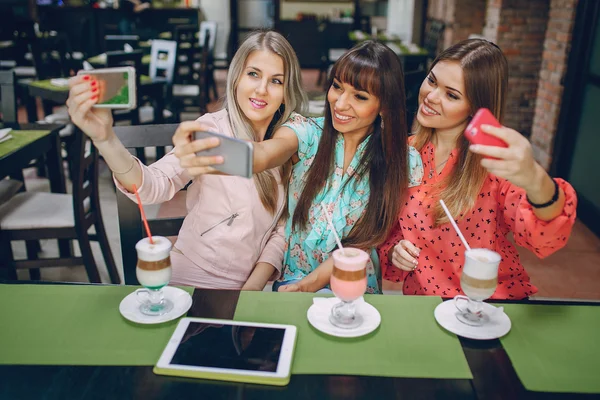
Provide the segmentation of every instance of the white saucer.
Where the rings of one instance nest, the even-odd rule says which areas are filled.
[[[472,339],[481,340],[487,340],[499,338],[507,334],[511,328],[511,322],[509,318],[505,313],[500,311],[494,306],[484,302],[482,309],[489,317],[489,322],[481,326],[473,326],[465,324],[458,320],[456,316],[459,312],[454,304],[454,300],[447,300],[437,306],[434,312],[434,315],[438,323],[447,330],[460,336]]]
[[[141,324],[154,324],[163,323],[178,318],[187,312],[190,308],[192,304],[192,299],[189,293],[176,287],[167,286],[162,289],[164,294],[165,299],[171,300],[174,305],[173,309],[167,313],[159,316],[149,316],[141,313],[139,309],[140,305],[135,291],[131,293],[122,300],[119,306],[120,313],[127,319],[133,322]]]
[[[321,332],[334,336],[341,337],[358,337],[363,336],[375,330],[381,324],[381,316],[377,309],[365,301],[363,297],[355,301],[356,305],[356,312],[360,314],[363,318],[363,323],[359,327],[351,329],[340,328],[333,325],[329,320],[331,309],[334,305],[341,301],[335,297],[322,298],[324,297],[315,297],[311,306],[307,312],[307,317],[311,325]]]

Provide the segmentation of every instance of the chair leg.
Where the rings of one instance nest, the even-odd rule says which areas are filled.
[[[35,240],[29,240],[25,242],[26,246],[27,256],[28,260],[38,260],[38,254],[41,248],[39,241]],[[37,281],[41,280],[41,274],[40,269],[36,268],[31,268],[33,269],[29,269],[30,280],[34,280]]]
[[[120,284],[121,282],[110,246],[107,237],[104,225],[100,215],[97,216],[98,220],[95,224],[96,237],[101,249],[105,263],[111,282],[115,284]]]
[[[147,165],[147,162],[144,150],[144,148],[135,148],[136,156],[144,165]]]
[[[16,271],[12,263],[14,259],[10,240],[1,237],[0,242],[0,278],[4,278],[8,280],[16,280],[18,279]]]
[[[210,75],[210,80],[213,92],[214,100],[218,100],[219,99],[216,82],[214,75],[214,71],[213,69]]]
[[[102,283],[100,277],[96,263],[91,248],[89,236],[87,232],[81,232],[80,230],[78,241],[84,264],[90,283]]]
[[[157,161],[163,157],[165,156],[166,152],[165,146],[157,146],[156,149],[156,159]]]

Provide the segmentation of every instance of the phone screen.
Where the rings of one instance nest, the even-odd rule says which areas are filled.
[[[96,74],[90,71],[89,74],[93,76],[98,82],[99,94],[99,100],[97,104],[110,105],[128,105],[130,102],[130,96],[128,83],[129,81],[129,72],[125,71],[100,73]]]
[[[229,369],[235,369],[251,371],[265,371],[276,372],[280,357],[281,349],[285,334],[285,329],[280,328],[260,327],[237,325],[211,324],[194,322],[190,323],[170,363],[180,365]]]

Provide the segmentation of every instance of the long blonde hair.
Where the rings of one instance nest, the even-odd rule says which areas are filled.
[[[303,113],[306,107],[307,101],[306,95],[302,87],[301,69],[296,54],[287,40],[281,34],[271,31],[259,31],[253,33],[244,41],[235,54],[231,62],[227,77],[226,92],[224,104],[228,112],[229,118],[233,133],[236,137],[257,142],[261,140],[254,131],[250,122],[241,110],[236,98],[235,92],[242,75],[246,61],[250,54],[255,51],[266,50],[281,57],[284,65],[284,103],[275,114],[264,139],[268,139],[270,135],[289,118],[292,112]],[[268,170],[254,174],[253,178],[263,206],[275,215],[278,198],[277,182],[272,172]],[[288,168],[282,168],[281,175],[282,182],[287,183]]]
[[[450,47],[439,54],[432,64],[429,71],[439,62],[458,62],[462,69],[465,82],[466,98],[470,105],[470,113],[471,117],[479,108],[485,107],[489,109],[499,121],[503,120],[508,82],[508,64],[504,55],[498,46],[486,40],[480,39],[468,39],[460,42]],[[453,216],[458,219],[462,218],[466,212],[472,209],[488,175],[487,170],[480,165],[481,157],[468,150],[469,143],[463,135],[459,135],[456,142],[458,160],[452,172],[438,185],[433,190],[431,198],[436,199],[434,209],[434,220],[436,226],[449,221],[437,199],[443,199]],[[413,126],[414,137],[413,146],[420,151],[433,138],[434,129],[424,127],[415,119]]]

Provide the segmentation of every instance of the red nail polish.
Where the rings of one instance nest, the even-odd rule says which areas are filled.
[[[87,75],[82,78],[87,81],[90,80],[90,76]]]
[[[94,93],[98,91],[98,88],[93,88],[92,91]]]
[[[90,99],[95,100],[99,98],[97,97],[99,96],[95,95]]]
[[[91,86],[93,87],[97,85],[97,80],[96,82],[95,80],[91,82]]]

